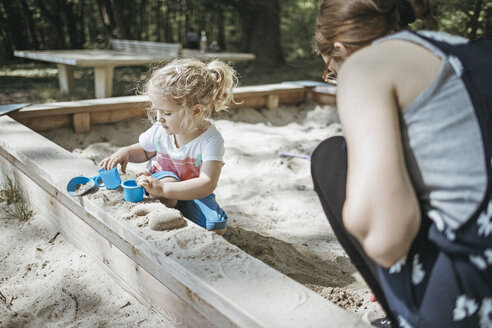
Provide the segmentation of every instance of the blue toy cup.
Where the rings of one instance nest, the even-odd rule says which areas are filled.
[[[124,191],[124,197],[125,201],[132,202],[139,202],[143,200],[143,194],[144,188],[140,186],[138,186],[136,180],[126,180],[120,185],[123,187]]]
[[[115,167],[107,171],[103,168],[101,168],[98,172],[99,175],[102,180],[103,184],[99,184],[100,187],[105,187],[108,189],[114,189],[118,188],[121,184],[121,178],[117,169],[117,167]]]

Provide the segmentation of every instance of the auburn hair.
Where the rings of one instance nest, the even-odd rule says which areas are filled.
[[[331,57],[336,60],[341,60],[345,59],[333,46],[335,41],[342,42],[349,52],[353,52],[360,48],[368,45],[377,39],[403,28],[416,19],[415,13],[424,16],[430,15],[429,4],[427,0],[324,0],[321,5],[316,21],[316,26],[314,40],[314,50],[319,54]],[[418,7],[419,10],[414,10]]]

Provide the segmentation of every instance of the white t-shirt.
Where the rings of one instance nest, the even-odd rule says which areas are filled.
[[[175,173],[182,181],[198,177],[200,173],[200,168],[204,162],[213,160],[223,162],[224,150],[224,140],[222,136],[215,126],[211,122],[209,128],[199,136],[180,148],[176,147],[174,135],[169,135],[165,130],[160,123],[155,123],[153,126],[139,136],[139,143],[145,151],[152,152],[157,151],[157,155],[148,162],[147,169],[151,174],[162,171],[169,171]]]

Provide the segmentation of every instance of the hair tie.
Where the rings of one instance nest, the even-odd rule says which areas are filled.
[[[175,69],[177,73],[177,74],[181,74],[182,72],[181,68],[178,64],[175,68]]]
[[[402,27],[404,27],[412,23],[416,20],[416,17],[413,9],[411,5],[408,0],[397,0],[396,3],[396,8],[400,18],[400,22]]]

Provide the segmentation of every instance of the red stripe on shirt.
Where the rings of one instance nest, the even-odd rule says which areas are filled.
[[[157,158],[157,162],[154,161],[153,166],[149,169],[151,174],[162,171],[168,171],[172,172],[177,175],[180,179],[182,181],[198,177],[200,172],[201,162],[198,167],[195,166],[196,162],[196,158],[175,159],[171,158],[168,154],[162,154],[158,153]]]

